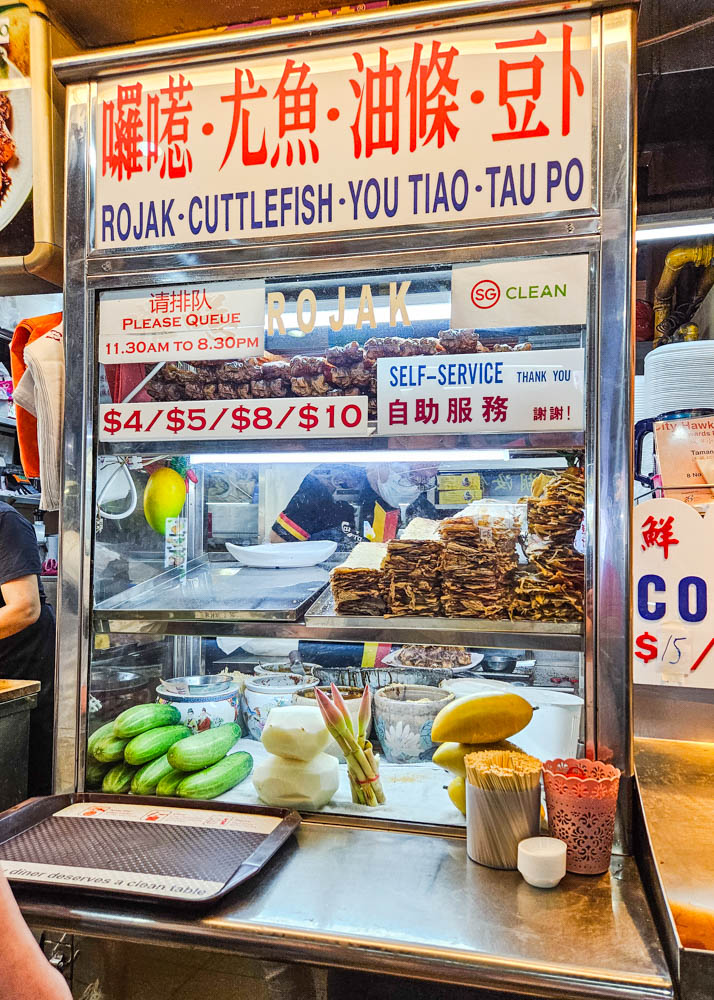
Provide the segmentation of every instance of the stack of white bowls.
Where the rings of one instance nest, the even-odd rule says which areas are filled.
[[[668,412],[702,408],[714,408],[714,341],[706,340],[665,345],[652,351],[645,357],[644,370],[647,416],[656,416]]]

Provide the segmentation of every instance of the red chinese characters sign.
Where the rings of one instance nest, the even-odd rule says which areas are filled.
[[[565,21],[545,20],[363,42],[282,55],[248,57],[222,67],[192,66],[99,85],[97,107],[96,246],[136,247],[382,227],[396,225],[537,216],[588,208],[591,202],[592,116],[590,20],[582,16]]]
[[[714,565],[710,556],[714,539],[714,504],[702,505],[704,516],[694,507],[678,499],[660,498],[645,501],[635,506],[633,514],[633,605],[632,662],[635,684],[662,684],[714,689]]]

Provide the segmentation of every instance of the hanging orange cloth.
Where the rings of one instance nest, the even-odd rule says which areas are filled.
[[[15,330],[10,347],[13,388],[17,387],[26,369],[24,355],[25,347],[59,326],[62,320],[62,312],[49,315],[22,320]],[[40,466],[37,433],[37,419],[30,413],[17,404],[16,409],[16,418],[18,439],[21,461],[26,476],[36,478],[40,476]]]

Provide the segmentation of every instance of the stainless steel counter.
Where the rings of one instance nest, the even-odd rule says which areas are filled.
[[[711,1000],[714,981],[714,950],[704,950],[698,934],[690,927],[682,942],[671,909],[698,911],[700,915],[714,915],[714,855],[712,851],[712,826],[714,818],[714,744],[660,739],[636,739],[635,758],[637,777],[645,824],[639,835],[638,848],[664,942],[680,988],[682,1000]]]
[[[25,891],[18,894],[25,916],[35,929],[50,929],[143,943],[183,944],[259,958],[368,971],[572,1000],[599,997],[662,1000],[673,996],[672,984],[633,858],[616,858],[608,874],[594,878],[568,876],[554,892],[527,886],[516,872],[493,871],[468,861],[464,839],[367,830],[305,822],[297,837],[266,871],[206,917],[181,916],[174,911],[102,902],[70,895],[38,897]]]

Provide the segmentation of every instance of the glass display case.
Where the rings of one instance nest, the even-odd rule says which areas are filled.
[[[622,163],[632,161],[628,31],[602,34],[603,21],[625,13],[559,12],[511,23],[457,4],[428,26],[410,16],[384,21],[386,39],[351,22],[306,45],[302,67],[281,52],[280,33],[245,35],[245,48],[209,68],[178,49],[168,65],[147,63],[117,84],[110,58],[92,63],[88,87],[77,64],[70,99],[68,201],[80,207],[69,228],[66,309],[69,385],[60,621],[59,788],[84,787],[94,760],[87,740],[127,705],[170,703],[193,733],[242,728],[232,749],[251,753],[257,774],[269,753],[261,738],[271,707],[315,704],[336,683],[355,712],[366,685],[370,687],[372,747],[379,756],[384,801],[372,808],[353,802],[342,747],[333,742],[322,752],[338,761],[338,784],[326,802],[307,793],[302,807],[396,824],[463,826],[463,817],[431,730],[438,713],[464,694],[509,691],[526,704],[528,719],[504,734],[538,758],[583,755],[611,760],[629,776],[629,450],[619,426],[627,420],[631,363],[628,340],[632,202]],[[307,103],[328,90],[319,111],[332,124],[354,113],[344,169],[315,122],[276,129],[271,178],[281,177],[283,155],[292,166],[291,183],[238,192],[237,183],[254,184],[271,123],[247,97],[284,96],[289,81]],[[214,196],[199,168],[225,131],[225,162],[243,144],[232,188]],[[178,100],[188,103],[183,139],[149,141],[154,112],[175,114]],[[265,780],[249,777],[222,794],[229,802],[266,802]],[[119,154],[127,113],[144,131],[133,170]],[[375,113],[380,72],[397,102],[364,132],[361,114]],[[530,90],[514,89],[515,71],[527,73]],[[154,214],[163,197],[163,231]],[[485,149],[472,140],[477,123]]]

